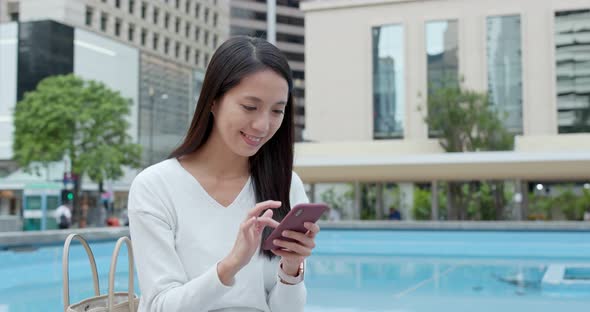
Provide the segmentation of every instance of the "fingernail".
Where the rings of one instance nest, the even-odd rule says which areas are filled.
[[[289,236],[289,232],[287,231],[283,231],[282,234],[282,236],[288,237]]]
[[[274,245],[278,244],[279,241],[276,239],[274,241],[273,239],[273,244],[276,244]]]

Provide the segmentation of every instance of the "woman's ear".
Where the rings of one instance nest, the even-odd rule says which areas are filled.
[[[213,103],[212,103],[210,112],[214,117],[216,113],[218,108],[217,101],[213,101]]]

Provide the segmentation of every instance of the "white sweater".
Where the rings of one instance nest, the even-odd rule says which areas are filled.
[[[141,296],[139,311],[161,312],[204,311],[244,312],[248,311],[285,312],[303,311],[306,299],[306,289],[303,282],[296,285],[288,285],[277,280],[278,256],[272,262],[256,253],[248,264],[236,275],[234,284],[228,287],[222,284],[217,273],[217,263],[230,252],[238,233],[239,226],[256,202],[251,178],[232,204],[225,208],[212,198],[189,172],[184,169],[176,159],[169,159],[145,169],[133,181],[129,195],[129,205],[130,233],[133,244]],[[291,206],[308,201],[301,179],[293,172],[290,196]]]

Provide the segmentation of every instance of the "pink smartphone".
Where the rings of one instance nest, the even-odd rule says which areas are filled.
[[[287,241],[294,242],[294,240],[282,236],[282,232],[286,230],[297,231],[305,234],[308,230],[304,227],[304,223],[307,222],[315,223],[329,207],[325,204],[310,203],[308,204],[299,204],[292,208],[289,213],[285,216],[281,222],[273,231],[265,241],[263,245],[264,250],[276,249],[280,247],[273,245],[273,239],[279,239]]]

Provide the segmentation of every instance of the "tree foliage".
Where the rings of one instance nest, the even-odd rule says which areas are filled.
[[[508,150],[513,149],[514,136],[505,129],[499,112],[490,104],[487,94],[476,91],[463,89],[457,85],[435,89],[428,97],[426,122],[433,133],[437,134],[441,147],[447,152],[467,152]],[[470,182],[447,182],[448,206],[448,218],[453,219],[467,219],[469,207],[476,198],[478,183]],[[494,192],[496,211],[496,219],[502,218],[505,202],[503,182],[494,181],[492,191]]]
[[[15,131],[14,136],[14,159],[27,170],[34,169],[32,164],[39,163],[47,166],[50,162],[61,161],[66,154],[71,160],[71,172],[81,178],[86,175],[95,182],[101,183],[107,179],[115,180],[122,177],[124,165],[135,168],[140,166],[141,147],[133,143],[128,133],[129,123],[126,119],[130,113],[131,102],[121,96],[119,92],[111,90],[102,83],[94,81],[86,81],[71,74],[68,75],[48,77],[40,82],[34,91],[26,93],[22,101],[17,103],[14,116]]]

